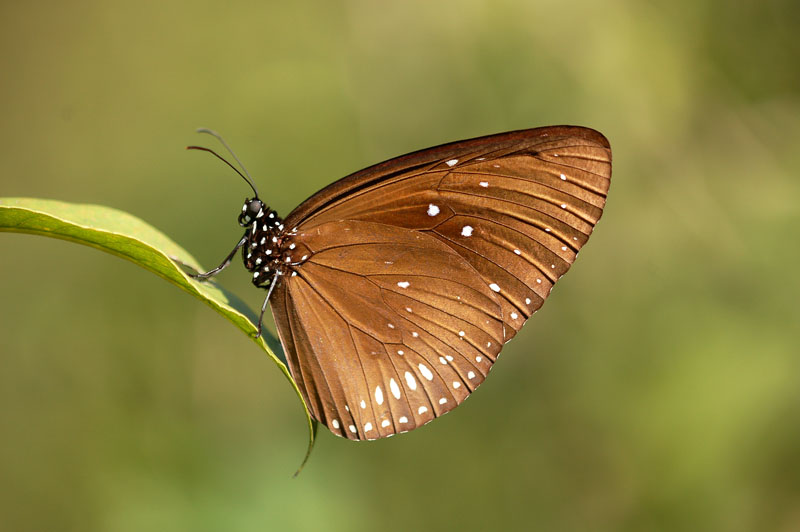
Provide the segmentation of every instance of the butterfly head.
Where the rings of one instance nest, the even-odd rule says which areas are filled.
[[[238,218],[239,226],[246,227],[252,224],[256,219],[265,215],[265,211],[269,209],[265,206],[261,200],[256,197],[252,198],[246,199],[243,205],[242,210]]]

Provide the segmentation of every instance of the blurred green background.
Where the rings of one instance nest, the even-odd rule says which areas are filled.
[[[544,307],[509,346],[487,382],[456,412],[420,430],[384,441],[353,444],[323,430],[305,473],[291,480],[306,448],[306,429],[300,405],[279,371],[243,334],[197,301],[129,263],[84,247],[28,235],[0,233],[0,529],[9,531],[274,530],[618,530],[791,531],[800,529],[800,276],[800,39],[800,8],[796,2],[479,1],[321,2],[3,2],[0,8],[0,195],[40,197],[108,205],[133,213],[160,228],[210,268],[235,244],[245,184],[212,157],[183,151],[186,144],[212,141],[192,133],[197,126],[214,127],[227,137],[258,182],[263,197],[283,215],[325,184],[372,163],[443,142],[520,128],[567,123],[595,127],[611,139],[615,175],[605,216],[580,259]],[[257,306],[263,297],[237,262],[219,281]]]

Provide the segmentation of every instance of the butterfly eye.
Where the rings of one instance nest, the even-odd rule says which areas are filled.
[[[264,206],[262,202],[256,198],[245,201],[243,212],[239,216],[239,225],[244,226],[249,225],[257,217],[260,212],[263,212]]]
[[[263,209],[263,204],[260,200],[256,199],[251,199],[248,203],[247,211],[251,218],[255,218]]]

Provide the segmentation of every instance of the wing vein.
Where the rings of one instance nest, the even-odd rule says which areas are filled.
[[[475,250],[468,248],[446,236],[439,233],[437,233],[447,240],[453,243],[454,245],[473,253],[481,257],[498,268],[504,271],[519,282],[524,286],[529,286],[525,282],[509,271],[501,267],[497,263]],[[527,315],[523,308],[519,306],[508,298],[505,294],[501,292],[500,295],[504,297],[513,307]],[[555,284],[557,279],[551,280],[551,284]],[[545,274],[545,276],[550,280],[551,278]]]
[[[534,210],[538,213],[556,222],[565,224],[588,237],[590,235],[583,231],[568,222],[560,220],[544,212],[533,207],[505,199],[497,198],[490,198],[501,202],[523,207]],[[447,190],[447,194],[458,194],[481,198],[486,198],[484,196],[464,191]],[[564,209],[584,222],[593,227],[596,223],[575,214],[572,210]],[[535,227],[540,227],[527,220],[508,214],[502,213],[512,217],[522,222]],[[559,206],[559,203],[554,203],[547,201],[552,205]],[[463,215],[465,214],[457,213]]]
[[[308,285],[317,295],[348,327],[348,333],[350,337],[353,348],[359,360],[359,365],[362,371],[366,388],[367,399],[373,414],[373,418],[377,420],[372,404],[371,397],[369,391],[369,381],[367,377],[362,358],[354,338],[350,329],[352,327],[361,330],[348,321],[336,307],[304,276],[303,279],[305,279]],[[362,422],[358,430],[363,430],[363,419],[359,414],[359,417]],[[312,353],[319,363],[318,358],[312,349]],[[323,372],[327,385],[329,386],[327,379]],[[366,334],[370,333],[362,330]],[[363,433],[365,438],[367,433]],[[351,412],[355,407],[351,408]]]
[[[585,200],[565,190],[561,189],[540,181],[535,181],[521,176],[481,171],[462,171],[461,174],[480,176],[500,177],[511,180],[534,184],[565,195],[585,203],[591,204]],[[605,198],[606,194],[600,191],[587,187],[573,179],[567,182],[593,195]],[[516,192],[525,193],[515,189],[506,189]],[[525,194],[535,197],[540,197],[532,194]]]

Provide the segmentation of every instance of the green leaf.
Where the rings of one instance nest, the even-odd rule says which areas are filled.
[[[27,233],[57,238],[93,247],[128,260],[154,273],[202,301],[233,323],[265,351],[287,378],[304,407],[309,429],[309,446],[298,473],[308,460],[315,440],[317,422],[313,420],[302,396],[285,363],[274,352],[283,353],[279,341],[266,332],[259,338],[255,339],[257,314],[239,299],[212,281],[197,282],[187,275],[179,265],[183,264],[197,271],[205,271],[190,254],[162,233],[138,218],[124,212],[103,206],[75,204],[57,201],[28,198],[0,198],[0,231]]]

